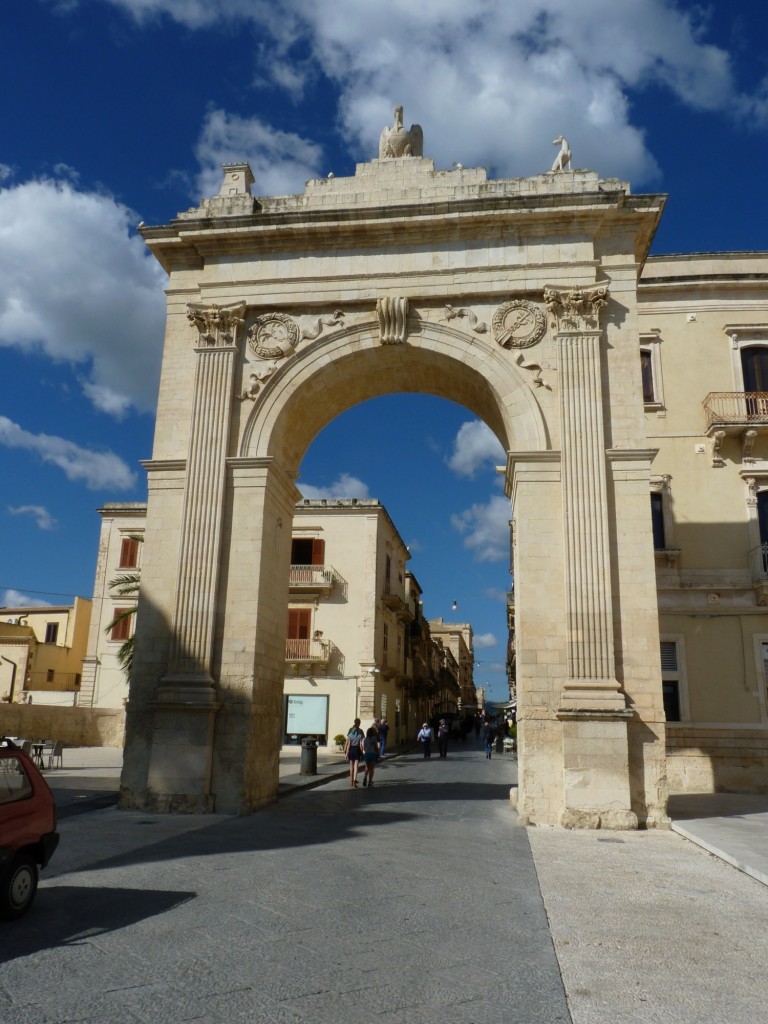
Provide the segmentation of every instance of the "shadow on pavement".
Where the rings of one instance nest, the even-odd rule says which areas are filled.
[[[196,897],[196,893],[179,891],[73,886],[50,886],[40,889],[33,906],[25,917],[3,925],[3,961],[31,955],[41,950],[80,944],[94,937],[132,925],[141,920],[165,913]]]
[[[687,820],[729,817],[741,817],[747,815],[768,813],[768,795],[729,793],[695,793],[671,795],[668,802],[668,814],[675,820]]]
[[[510,783],[420,781],[404,778],[393,779],[390,775],[377,783],[373,790],[351,789],[346,785],[311,791],[312,799],[279,801],[243,817],[222,816],[213,822],[208,818],[200,828],[189,829],[189,817],[184,818],[185,832],[152,843],[140,842],[127,851],[91,860],[86,853],[78,864],[68,863],[59,870],[54,859],[46,872],[49,879],[75,871],[92,870],[178,859],[311,846],[326,845],[353,838],[357,832],[382,826],[434,817],[438,806],[440,816],[450,818],[454,815],[450,805],[455,804],[455,816],[460,817],[463,802],[508,801]],[[154,825],[162,819],[135,812],[115,812],[111,823],[124,821],[127,829],[140,825]],[[401,811],[391,809],[393,805],[423,805],[423,812],[416,807]]]

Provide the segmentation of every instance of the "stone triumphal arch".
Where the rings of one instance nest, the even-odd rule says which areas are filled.
[[[149,493],[135,659],[128,706],[121,805],[156,810],[244,812],[270,801],[277,794],[288,570],[297,469],[311,440],[332,418],[359,401],[397,391],[430,393],[458,402],[488,423],[508,452],[504,473],[513,516],[520,757],[519,809],[524,821],[570,826],[628,828],[665,821],[665,745],[654,566],[649,510],[650,451],[645,442],[637,326],[637,281],[662,209],[662,197],[631,194],[626,182],[599,179],[594,172],[558,168],[531,178],[488,181],[482,169],[439,171],[421,155],[421,132],[407,133],[399,120],[383,134],[379,159],[358,166],[354,177],[312,180],[300,196],[255,198],[249,165],[225,165],[221,193],[163,226],[142,229],[146,242],[169,274],[167,326],[154,449],[148,468]]]

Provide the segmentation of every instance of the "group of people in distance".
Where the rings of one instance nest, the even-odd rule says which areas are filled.
[[[373,787],[375,766],[384,756],[389,728],[386,718],[376,719],[364,734],[361,728],[360,719],[356,718],[347,735],[344,751],[345,758],[350,765],[350,785],[355,788],[358,784],[358,776],[360,764],[364,766],[363,787]]]
[[[373,787],[375,766],[384,756],[389,728],[386,718],[378,719],[363,733],[360,720],[356,718],[347,735],[344,751],[345,758],[350,767],[350,785],[356,788],[361,763],[364,769],[362,787]],[[474,725],[476,736],[482,735],[486,758],[491,759],[495,737],[510,735],[510,723],[504,721],[500,724],[479,717],[473,718],[468,717],[463,721],[459,734],[463,740]],[[451,727],[446,719],[442,718],[434,726],[424,721],[417,737],[425,759],[431,758],[432,743],[436,736],[440,758],[446,758]]]

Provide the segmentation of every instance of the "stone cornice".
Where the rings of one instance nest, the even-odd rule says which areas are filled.
[[[495,238],[505,220],[513,233],[523,230],[527,238],[552,232],[554,223],[567,219],[571,228],[595,235],[610,220],[614,229],[624,227],[638,238],[639,249],[634,255],[640,263],[645,257],[665,203],[662,195],[631,196],[623,193],[597,192],[548,195],[497,196],[361,207],[289,210],[242,217],[202,218],[193,220],[177,220],[166,226],[142,227],[141,235],[165,270],[200,268],[209,255],[334,248],[347,244],[359,246],[393,243],[434,244],[442,240],[457,241],[485,235],[491,229]]]

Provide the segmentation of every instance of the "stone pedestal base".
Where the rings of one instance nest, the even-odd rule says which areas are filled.
[[[638,829],[637,816],[631,809],[627,725],[631,712],[569,711],[561,710],[557,715],[561,721],[563,749],[563,806],[557,823],[563,828],[610,829]]]
[[[157,700],[150,705],[154,712],[154,723],[145,806],[145,810],[164,813],[211,813],[215,810],[211,787],[212,746],[215,716],[221,705],[214,701],[212,687],[173,685],[160,688]]]

